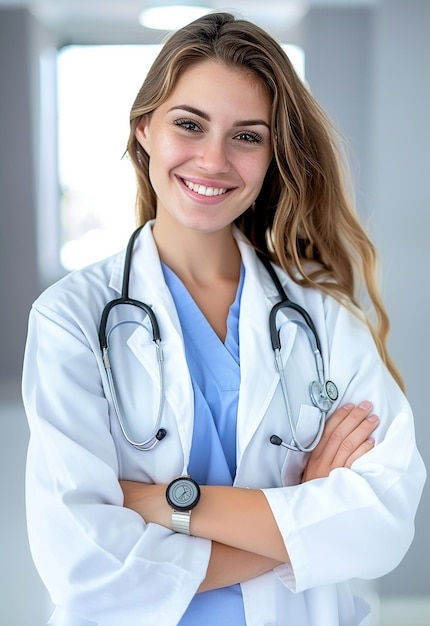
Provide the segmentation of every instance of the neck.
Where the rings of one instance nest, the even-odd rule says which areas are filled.
[[[156,222],[152,230],[161,260],[181,278],[185,285],[196,285],[207,286],[221,279],[235,282],[239,281],[241,259],[240,253],[230,227],[213,233],[205,233],[184,229],[162,229]]]
[[[241,256],[230,226],[215,232],[203,232],[183,227],[178,224],[166,224],[165,220],[158,221],[158,216],[152,231],[162,261],[172,269],[181,280],[219,338],[224,342],[227,331],[227,320],[229,309],[235,297],[240,276]]]

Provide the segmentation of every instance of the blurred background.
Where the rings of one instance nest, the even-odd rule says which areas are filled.
[[[0,562],[0,623],[9,626],[44,626],[50,611],[49,599],[33,567],[27,541],[24,504],[24,471],[28,431],[20,397],[20,377],[28,313],[32,302],[43,289],[72,269],[120,249],[134,226],[134,185],[130,164],[122,157],[128,133],[128,111],[150,63],[167,32],[166,23],[161,30],[143,25],[139,20],[142,10],[167,4],[176,28],[186,9],[174,14],[176,2],[141,0],[0,0],[0,339],[0,467],[1,471]],[[392,321],[391,351],[404,376],[416,420],[417,439],[427,467],[430,463],[430,426],[426,376],[430,374],[428,233],[430,225],[429,158],[430,132],[430,0],[238,0],[227,2],[213,0],[203,3],[210,9],[230,10],[261,25],[282,42],[311,90],[345,136],[355,185],[357,208],[380,252],[382,293]],[[430,622],[430,545],[427,537],[430,526],[429,489],[427,485],[417,519],[416,538],[407,556],[396,570],[379,581],[361,585],[375,607],[375,626],[428,626]]]

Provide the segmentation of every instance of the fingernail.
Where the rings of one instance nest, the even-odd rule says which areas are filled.
[[[371,403],[367,401],[364,401],[359,404],[359,408],[363,409],[364,410],[369,410],[372,406],[372,404]]]
[[[368,422],[369,421],[374,423],[379,421],[379,418],[374,414],[373,414],[367,417]]]
[[[375,442],[374,438],[371,438],[371,437],[367,439],[367,443],[371,444],[369,445],[374,445],[375,443]]]
[[[343,409],[347,410],[351,410],[354,406],[354,404],[352,403],[347,403],[343,405]]]

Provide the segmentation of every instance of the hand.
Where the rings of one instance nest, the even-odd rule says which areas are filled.
[[[326,477],[332,469],[343,467],[350,468],[353,462],[371,449],[374,445],[374,441],[370,436],[379,423],[378,417],[371,413],[372,406],[370,402],[363,402],[357,406],[349,403],[337,409],[327,421],[322,437],[315,449],[311,452],[302,478],[302,483],[317,478]]]

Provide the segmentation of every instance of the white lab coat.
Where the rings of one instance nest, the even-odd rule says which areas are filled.
[[[57,608],[49,623],[58,626],[175,626],[204,578],[210,554],[210,541],[177,534],[155,524],[147,524],[134,512],[123,507],[118,478],[164,484],[187,470],[193,427],[193,394],[177,314],[163,276],[149,223],[135,243],[130,283],[130,296],[152,305],[159,322],[165,359],[166,401],[162,424],[168,435],[152,452],[136,451],[124,440],[115,417],[98,343],[98,327],[102,308],[121,291],[124,253],[72,274],[47,290],[35,303],[31,313],[24,368],[23,395],[31,431],[27,470],[28,531],[34,560]],[[328,477],[299,484],[307,455],[270,444],[269,437],[275,433],[288,441],[289,429],[269,337],[268,312],[279,297],[269,276],[241,235],[235,230],[246,270],[239,322],[241,378],[237,423],[237,486],[263,489],[284,539],[292,563],[241,585],[248,626],[288,625],[301,626],[354,626],[367,623],[368,606],[351,592],[348,581],[353,578],[369,579],[383,575],[398,565],[413,539],[415,514],[425,478],[424,466],[415,446],[413,421],[409,404],[382,363],[366,326],[332,299],[316,291],[302,289],[279,271],[290,297],[308,310],[320,335],[327,376],[338,384],[340,403],[370,399],[381,422],[375,434],[377,446],[348,469],[336,469]],[[137,438],[146,436],[155,419],[158,387],[157,366],[149,332],[136,324],[116,354],[115,369],[130,428]],[[310,403],[307,385],[315,377],[312,353],[306,338],[284,319],[280,336],[293,413],[300,416],[298,429],[303,442],[309,441],[317,424],[318,410]],[[109,319],[108,327],[125,315],[116,309]],[[143,314],[127,312],[127,316],[142,321]]]

